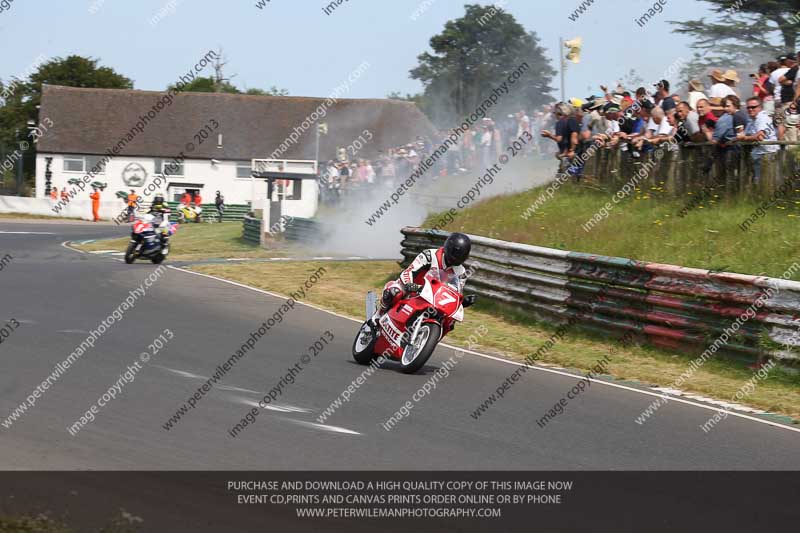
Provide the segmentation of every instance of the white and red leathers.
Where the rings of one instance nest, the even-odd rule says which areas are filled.
[[[390,281],[385,285],[377,316],[381,316],[400,300],[408,296],[406,292],[406,285],[412,283],[422,286],[424,282],[424,275],[432,268],[446,270],[456,275],[459,283],[459,292],[463,292],[467,277],[466,270],[463,266],[446,266],[444,256],[444,247],[436,249],[427,249],[420,253],[414,260],[400,275],[398,280]]]

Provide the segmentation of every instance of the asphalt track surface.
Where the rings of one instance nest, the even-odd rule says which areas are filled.
[[[506,396],[476,421],[469,413],[515,369],[514,365],[466,354],[448,376],[390,432],[381,427],[454,351],[440,346],[422,373],[408,377],[389,364],[375,373],[322,426],[315,419],[364,370],[349,357],[357,323],[307,306],[296,306],[219,383],[169,432],[162,427],[179,406],[283,303],[283,299],[207,277],[169,268],[148,292],[10,428],[0,428],[2,470],[462,470],[798,470],[800,433],[732,416],[706,434],[699,428],[714,412],[674,401],[663,407],[643,426],[633,421],[655,397],[597,384],[570,403],[566,412],[541,429],[534,422],[573,386],[578,378],[542,371],[528,371]],[[79,253],[61,246],[64,241],[124,234],[124,228],[78,224],[13,223],[0,221],[0,252],[14,256],[0,274],[0,323],[15,317],[21,325],[0,347],[0,419],[4,420],[94,328],[156,269],[151,263],[139,262],[131,266],[111,258]],[[255,422],[234,438],[227,433],[327,329],[336,339],[300,373],[277,401],[285,411],[263,410]],[[166,327],[176,336],[92,422],[73,437],[66,430],[103,394]],[[312,290],[325,291],[324,277]],[[48,235],[9,232],[53,232]]]

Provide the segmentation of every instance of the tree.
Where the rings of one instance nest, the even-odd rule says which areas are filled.
[[[247,90],[244,94],[251,95],[274,96],[289,96],[289,90],[279,88],[273,85],[267,90],[256,88],[252,88]]]
[[[212,77],[197,77],[182,88],[182,92],[192,92],[213,93],[217,92],[221,93],[238,94],[242,92],[227,81],[218,82]],[[167,90],[171,90],[174,86],[170,85]]]
[[[27,80],[13,79],[2,84],[4,99],[0,111],[0,144],[6,153],[14,150],[27,134],[27,121],[32,120],[38,124],[38,107],[41,102],[42,84],[76,87],[130,89],[134,86],[130,79],[115,72],[112,68],[98,66],[99,59],[74,55],[64,58],[56,57],[42,64],[38,68]],[[32,149],[25,153],[25,168],[32,171],[33,165],[29,163],[33,153]]]
[[[398,91],[390,92],[386,97],[387,99],[398,100],[414,103],[424,114],[429,107],[428,101],[424,93],[418,93],[414,94],[408,93],[404,95]]]
[[[773,58],[781,52],[795,53],[797,44],[797,36],[800,29],[800,0],[761,0],[757,1],[735,0],[701,0],[711,5],[711,10],[717,17],[709,22],[705,17],[695,21],[669,21],[678,28],[674,32],[692,36],[695,42],[690,46],[696,51],[693,60],[685,70],[686,77],[697,77],[705,73],[709,66],[718,65],[727,68],[749,68]]]
[[[256,88],[250,88],[243,92],[232,84],[226,81],[218,81],[211,77],[199,77],[183,87],[182,92],[189,92],[219,93],[236,94],[282,96],[288,96],[289,92],[285,89],[281,89],[274,86],[267,90]],[[168,90],[173,88],[172,84]]]
[[[645,81],[634,68],[631,68],[624,78],[621,79],[620,82],[626,89],[632,93],[641,86],[644,85]]]
[[[446,23],[443,32],[430,38],[430,43],[433,53],[426,52],[418,56],[419,65],[410,71],[411,77],[422,82],[424,86],[424,100],[428,106],[427,115],[437,124],[445,126],[460,122],[492,94],[495,88],[508,80],[509,76],[521,66],[527,64],[527,68],[516,83],[509,86],[510,90],[489,113],[495,116],[525,108],[537,107],[552,100],[550,82],[555,74],[535,33],[528,31],[510,14],[497,6],[465,5],[466,12],[463,17]]]

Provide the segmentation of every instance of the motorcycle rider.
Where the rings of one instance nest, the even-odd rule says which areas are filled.
[[[159,193],[154,198],[148,213],[154,216],[154,224],[160,231],[162,246],[167,249],[169,242],[169,219],[170,209],[165,202],[163,196]]]
[[[466,270],[462,265],[468,259],[471,248],[471,242],[469,237],[462,233],[452,233],[441,248],[424,250],[414,260],[400,275],[399,279],[389,282],[385,285],[378,309],[370,322],[375,326],[380,318],[399,301],[421,290],[425,274],[432,268],[442,269],[457,276],[459,292],[463,292],[467,277]],[[463,307],[466,308],[472,305],[476,299],[475,294],[464,297]]]

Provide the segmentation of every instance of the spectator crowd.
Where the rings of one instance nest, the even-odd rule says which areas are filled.
[[[434,179],[445,176],[481,172],[495,164],[508,145],[526,132],[535,137],[536,141],[525,153],[525,157],[547,153],[549,148],[536,133],[543,129],[548,119],[545,111],[535,112],[532,117],[523,109],[498,121],[486,117],[464,134],[458,136],[457,146],[450,146],[445,155],[439,158],[426,175]],[[372,184],[394,187],[397,182],[406,180],[422,162],[442,147],[452,131],[438,130],[432,137],[418,136],[413,142],[379,151],[375,159],[351,158],[346,148],[337,148],[335,159],[327,161],[320,173],[321,186],[330,199],[335,199],[344,191]]]
[[[751,83],[744,83],[735,70],[713,70],[708,76],[707,84],[697,79],[689,80],[682,92],[685,98],[671,90],[669,81],[662,80],[654,85],[654,93],[641,86],[632,93],[620,84],[612,91],[601,85],[602,95],[593,95],[584,100],[574,98],[567,102],[560,102],[545,111],[553,117],[540,133],[543,138],[554,141],[561,169],[579,179],[582,173],[587,151],[595,147],[617,146],[631,158],[637,159],[663,145],[671,151],[686,143],[709,143],[713,145],[713,155],[704,168],[709,173],[715,163],[726,165],[738,164],[743,145],[757,143],[750,151],[754,182],[760,181],[764,161],[774,158],[780,147],[775,141],[797,142],[799,138],[800,114],[797,107],[800,96],[800,78],[798,74],[799,53],[782,56],[760,66],[757,73],[750,74]]]
[[[714,164],[730,165],[738,163],[744,145],[757,143],[748,151],[752,161],[754,182],[760,181],[764,161],[772,159],[781,148],[775,141],[800,142],[800,78],[798,74],[799,51],[761,65],[757,72],[749,75],[750,83],[744,83],[735,70],[712,70],[706,82],[694,78],[674,92],[668,80],[660,80],[650,92],[645,86],[632,91],[619,84],[613,91],[601,85],[602,94],[546,105],[534,113],[523,110],[499,119],[486,117],[466,132],[426,174],[433,179],[443,176],[482,172],[493,165],[509,144],[527,132],[537,140],[526,147],[524,157],[557,157],[561,162],[561,170],[580,179],[590,149],[604,147],[618,147],[633,160],[646,157],[660,146],[672,151],[687,143],[713,144],[713,155],[706,164],[705,171],[710,172]],[[435,152],[452,132],[443,130],[430,137],[417,137],[413,142],[379,151],[374,159],[350,157],[346,148],[340,148],[321,170],[320,179],[328,198],[337,198],[345,191],[369,185],[384,185],[391,187],[410,176],[420,164]]]

